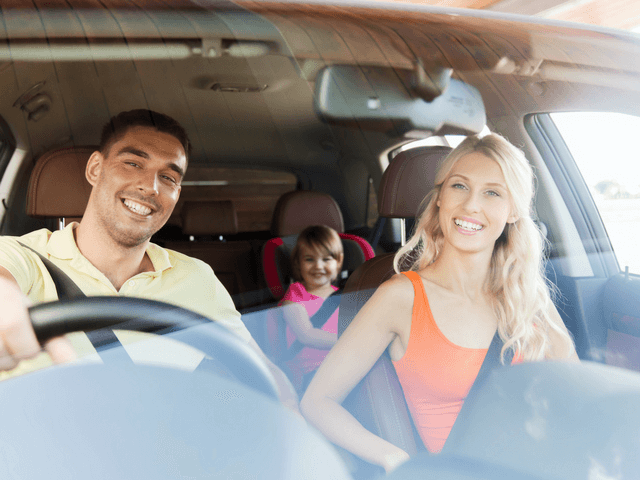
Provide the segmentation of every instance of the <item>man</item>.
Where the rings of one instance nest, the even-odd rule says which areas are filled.
[[[19,361],[36,355],[39,348],[28,319],[27,304],[57,299],[54,283],[38,256],[18,243],[29,246],[61,268],[87,295],[124,295],[158,299],[192,309],[222,324],[252,346],[267,363],[276,378],[282,399],[291,406],[296,403],[295,394],[283,373],[268,361],[245,327],[228,293],[207,264],[181,254],[163,249],[150,242],[150,237],[165,224],[178,201],[183,177],[187,167],[190,145],[186,133],[178,123],[168,116],[147,110],[135,110],[114,116],[103,130],[99,149],[90,156],[86,168],[86,178],[93,188],[82,221],[53,233],[43,229],[16,239],[9,237],[0,238],[0,304],[4,305],[0,318],[0,369],[13,368]],[[60,362],[74,358],[78,349],[90,350],[86,336],[77,336],[73,339],[75,350],[66,339],[53,339],[46,347],[53,361]]]

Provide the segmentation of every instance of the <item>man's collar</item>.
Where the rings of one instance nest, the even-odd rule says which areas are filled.
[[[171,263],[168,252],[156,244],[150,243],[147,248],[146,252],[150,259],[154,267],[155,272],[161,272],[170,268],[173,266]]]
[[[86,260],[79,250],[76,243],[74,235],[74,229],[78,226],[78,222],[73,222],[61,230],[57,230],[52,233],[47,246],[46,254],[61,260],[69,260],[81,258]],[[157,245],[150,243],[147,248],[146,252],[150,259],[154,267],[155,272],[161,272],[172,267],[172,265],[167,251]]]
[[[49,255],[62,260],[69,260],[80,254],[80,252],[76,244],[73,232],[78,223],[72,222],[62,230],[57,230],[52,233],[48,243],[46,252]]]

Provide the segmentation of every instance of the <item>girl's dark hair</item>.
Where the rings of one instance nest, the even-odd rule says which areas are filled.
[[[300,246],[304,245],[308,248],[323,251],[335,259],[338,263],[338,272],[341,268],[343,259],[343,247],[342,242],[337,232],[330,227],[322,225],[306,227],[299,235],[295,246],[291,254],[292,274],[293,279],[298,282],[303,282],[300,269]]]

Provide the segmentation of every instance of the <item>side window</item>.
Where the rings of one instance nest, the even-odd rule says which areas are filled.
[[[640,275],[640,256],[635,245],[640,234],[640,151],[637,140],[640,130],[640,118],[624,114],[595,112],[596,113],[571,112],[573,113],[554,113],[550,115],[571,153],[592,195],[606,230],[622,271],[628,266],[630,272]]]

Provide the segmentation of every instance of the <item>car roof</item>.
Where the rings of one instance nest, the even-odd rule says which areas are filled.
[[[31,151],[42,151],[71,138],[75,144],[96,144],[96,127],[123,109],[144,106],[163,111],[182,121],[194,142],[194,163],[242,166],[259,163],[277,168],[326,168],[338,160],[328,153],[340,149],[340,127],[329,128],[313,111],[313,83],[319,71],[328,64],[377,65],[413,70],[417,57],[426,64],[452,67],[455,76],[478,87],[490,118],[507,109],[544,110],[548,105],[540,91],[557,82],[581,83],[580,88],[611,86],[634,87],[634,74],[639,72],[640,42],[636,36],[624,32],[551,21],[542,21],[513,15],[407,5],[381,4],[371,8],[358,3],[232,2],[116,2],[107,10],[98,2],[79,2],[72,7],[49,1],[45,7],[32,8],[31,2],[20,1],[2,7],[0,37],[9,40],[0,51],[5,60],[0,66],[7,77],[14,76],[14,82],[2,81],[10,89],[4,96],[17,100],[39,83],[51,98],[51,110],[38,124],[18,121],[19,109],[11,110],[7,119],[21,139],[29,139]],[[18,46],[48,45],[56,58],[55,47],[85,48],[82,61],[55,61],[19,62]],[[548,108],[576,108],[577,96],[570,90],[564,102],[553,96]],[[144,61],[144,48],[156,46],[172,59]],[[113,60],[86,60],[92,49],[110,47]],[[223,89],[265,88],[262,93],[219,91]],[[251,47],[266,54],[249,58]],[[372,145],[375,150],[383,150],[384,145]],[[388,143],[403,141],[393,137]],[[166,46],[175,45],[173,54]],[[83,78],[81,87],[74,79]]]
[[[101,126],[114,114],[135,108],[151,108],[176,118],[187,130],[193,146],[186,182],[219,175],[205,173],[210,167],[246,170],[248,176],[258,177],[259,168],[293,175],[296,188],[321,190],[333,196],[342,207],[347,229],[361,226],[367,208],[350,200],[368,196],[369,178],[376,187],[389,160],[388,154],[404,144],[440,132],[404,130],[391,121],[374,130],[362,124],[337,124],[318,114],[316,107],[316,79],[325,66],[389,67],[398,72],[413,73],[420,62],[429,74],[441,68],[451,68],[453,77],[474,86],[483,98],[488,126],[527,148],[522,119],[533,112],[603,110],[640,114],[640,89],[637,82],[640,41],[638,35],[616,30],[514,15],[399,3],[366,5],[361,2],[158,1],[112,2],[84,1],[35,3],[20,0],[3,3],[0,18],[0,78],[3,107],[0,113],[14,136],[17,147],[35,158],[58,147],[96,145]],[[529,151],[530,159],[535,163],[535,152]],[[286,188],[294,185],[289,177]]]

